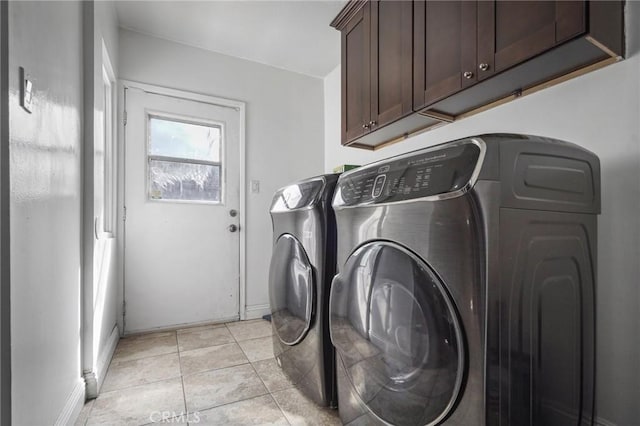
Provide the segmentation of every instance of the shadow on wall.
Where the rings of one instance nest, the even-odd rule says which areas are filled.
[[[612,280],[612,276],[636,277],[640,276],[640,265],[637,261],[640,257],[640,218],[638,214],[640,194],[640,159],[637,155],[621,157],[603,163],[602,172],[602,212],[598,221],[598,278],[596,290],[597,318],[596,340],[597,344],[596,401],[610,400],[606,395],[613,389],[634,389],[636,393],[623,398],[614,398],[628,401],[616,404],[619,419],[638,419],[638,405],[632,402],[640,400],[640,389],[637,384],[640,380],[640,335],[640,291],[637,285],[630,285],[631,279],[626,281]],[[604,415],[611,419],[611,407],[603,407],[596,404],[596,415],[598,419]],[[607,363],[603,365],[602,359],[607,359]]]

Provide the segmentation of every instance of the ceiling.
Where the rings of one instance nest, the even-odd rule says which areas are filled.
[[[345,0],[317,1],[303,0],[291,1],[245,1],[115,1],[120,26],[134,31],[241,58],[316,77],[324,77],[340,63],[340,33],[328,25],[345,4]]]

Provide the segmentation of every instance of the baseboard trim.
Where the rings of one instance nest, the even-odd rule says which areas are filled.
[[[594,422],[595,426],[616,426],[616,424],[605,419],[598,417],[596,417]]]
[[[60,414],[55,422],[55,426],[64,426],[74,424],[82,409],[85,401],[85,383],[83,379],[79,378],[73,390],[69,396]]]
[[[118,343],[120,338],[119,330],[117,325],[115,325],[108,339],[106,347],[100,355],[96,369],[97,389],[100,390],[106,376],[107,371],[116,349]]]
[[[270,304],[261,304],[259,305],[246,306],[245,311],[245,319],[248,320],[261,318],[265,315],[270,314]]]
[[[239,317],[240,316],[236,315],[235,316],[219,318],[214,320],[208,320],[200,322],[187,323],[165,326],[149,329],[142,329],[130,331],[125,331],[122,337],[128,337],[153,333],[159,332],[172,331],[200,326],[214,325],[223,323],[230,322],[238,321]]]

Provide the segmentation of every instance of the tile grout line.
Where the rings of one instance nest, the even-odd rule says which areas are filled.
[[[111,363],[110,362],[110,367],[115,364],[115,365],[127,362],[137,361],[141,360],[145,360],[149,358],[177,353],[177,351],[173,352],[169,352],[151,355],[138,358],[129,359],[125,360],[115,360],[115,363],[113,359]]]
[[[274,399],[273,393],[267,386],[263,379],[258,372],[252,362],[249,363],[267,391],[267,393],[275,403],[278,408],[289,425],[293,424],[289,421],[289,420],[282,408],[275,398]]]
[[[267,395],[271,396],[268,389],[255,369],[244,351],[233,333],[227,325],[229,323],[224,323],[224,325],[234,341],[233,344],[236,344],[240,349],[247,361],[246,363],[239,364],[221,368],[213,369],[195,373],[189,374],[192,375],[199,374],[207,372],[232,368],[247,364],[251,366],[256,375],[263,385],[266,393],[248,398],[243,399],[236,401],[230,402],[216,406],[209,407],[203,408],[198,409],[198,412],[209,410],[231,404],[250,400],[259,397]],[[183,382],[184,384],[184,376],[182,376]],[[183,390],[184,392],[184,385]],[[186,396],[185,399],[186,402]]]
[[[272,392],[270,395],[275,402],[278,407],[283,414],[285,418],[285,420],[290,424],[288,425],[293,425],[292,419],[291,421],[282,407],[280,403],[278,401],[273,395]]]
[[[269,337],[273,338],[273,332],[266,336],[262,336],[254,337],[249,339],[239,340],[228,325],[228,323],[223,323],[218,326],[214,326],[209,329],[225,329],[233,339],[233,342],[207,346],[200,348],[191,349],[191,351],[201,349],[234,343],[238,346],[246,361],[240,364],[193,373],[191,374],[199,374],[207,372],[237,367],[244,365],[249,364],[263,386],[263,393],[246,398],[211,407],[200,409],[197,411],[202,411],[237,403],[269,395],[271,399],[276,405],[287,423],[291,424],[287,416],[275,399],[262,378],[258,373],[253,363],[263,361],[263,360],[250,361],[244,349],[240,346],[240,342]],[[184,378],[190,374],[184,375],[181,355],[189,350],[182,351],[180,348],[178,330],[172,331],[176,350],[171,352],[150,355],[122,361],[112,358],[108,370],[112,367],[117,368],[118,364],[139,362],[154,358],[176,354],[178,358],[179,376],[170,377],[114,389],[106,392],[101,392],[100,395],[127,390],[137,387],[149,385],[170,380],[180,379],[182,390],[184,413],[188,413],[188,406],[187,402]],[[94,413],[95,401],[90,408],[84,423],[86,425]],[[204,329],[181,334],[186,335],[208,329]],[[147,340],[146,336],[143,340]],[[123,340],[121,339],[118,344]]]
[[[119,361],[117,355],[117,346],[115,352],[114,350],[114,355],[110,362],[110,367],[115,361],[116,365],[118,363],[139,360],[157,356],[161,355],[165,355],[176,352],[171,352],[149,355],[143,356],[138,358],[128,359],[123,361]],[[124,338],[121,337],[118,342],[118,346],[124,341],[128,340],[126,337]],[[177,331],[172,331],[176,338],[176,349],[177,347]],[[147,337],[142,339],[135,339],[138,340],[150,340],[154,337]],[[164,333],[165,334],[170,332],[158,332],[158,334]]]
[[[110,363],[109,368],[108,366],[107,372],[112,366],[116,367],[121,364],[130,363],[143,360],[147,360],[150,358],[155,358],[169,355],[176,354],[179,352],[177,351],[175,352],[170,352],[151,355],[141,358],[137,358],[121,361],[117,361]]]
[[[286,422],[290,425],[293,425],[289,419],[278,402],[273,396],[273,394],[266,385],[264,381],[260,375],[257,371],[252,361],[249,360],[249,363],[257,376],[262,383],[267,393],[275,403],[278,408],[282,414]],[[238,341],[233,333],[229,328],[227,324],[225,325],[236,342],[246,357],[246,354],[240,345]],[[273,338],[273,332],[269,335]]]
[[[227,330],[234,340],[234,341],[239,347],[238,341],[235,336],[233,332],[231,330],[228,325],[230,323],[226,323],[224,324]]]
[[[226,323],[217,323],[213,324],[198,326],[184,328],[178,329],[175,330],[176,334],[189,334],[204,331],[216,329],[225,328]]]
[[[179,353],[184,353],[202,350],[217,347],[230,345],[237,344],[236,342],[228,342],[230,343],[225,343],[221,344],[211,345],[198,348],[185,350],[183,351],[179,351]]]
[[[112,366],[115,367],[122,364],[127,363],[131,363],[140,361],[144,360],[146,361],[152,358],[157,358],[170,355],[176,354],[178,357],[178,364],[180,371],[181,371],[181,368],[179,352],[179,348],[177,344],[177,333],[176,336],[176,352],[171,352],[147,356],[148,357],[137,358],[129,360],[123,361],[116,361],[115,365],[112,360],[107,370],[107,375],[108,375]],[[181,377],[181,372],[179,376],[168,377],[143,383],[134,384],[105,391],[100,392],[99,396],[100,395],[113,392],[118,391],[129,389],[134,387],[152,384]],[[104,382],[103,385],[104,388]]]
[[[275,403],[278,408],[282,414],[286,422],[290,425],[292,425],[292,423],[284,411],[281,406],[273,395],[273,393],[266,385],[266,384],[263,379],[258,372],[253,363],[253,362],[249,361],[249,363],[256,374],[260,380],[263,384],[268,393],[268,394]],[[273,340],[273,329],[270,336]],[[275,360],[275,353],[273,359]],[[235,335],[234,338],[235,340]]]
[[[182,391],[183,399],[184,412],[186,412],[187,413],[187,417],[188,419],[188,408],[187,404],[185,388],[184,383],[184,378],[182,370],[182,366],[181,353],[179,343],[177,329],[175,333],[176,339],[176,344],[178,359],[178,363],[180,375],[180,379]]]
[[[182,375],[182,377],[188,377],[196,375],[218,371],[227,369],[234,368],[250,364],[249,362],[244,362],[244,363],[226,366],[224,367],[215,368],[206,370],[199,371],[187,374]]]
[[[164,378],[148,382],[130,385],[123,387],[102,392],[101,391],[99,396],[104,394],[108,394],[125,390],[128,390],[137,387],[149,385],[154,384],[165,381],[173,380],[176,379],[181,378],[181,374],[180,376],[176,376]]]
[[[235,401],[226,402],[222,404],[198,409],[197,412],[201,413],[199,412],[207,411],[235,404],[242,402],[250,401],[254,399],[261,398],[266,396],[270,396],[274,401],[275,403],[275,399],[267,392],[268,393],[253,396],[251,397]],[[285,419],[286,421],[286,417],[285,415]]]

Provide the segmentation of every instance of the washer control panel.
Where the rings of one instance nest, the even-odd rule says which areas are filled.
[[[462,189],[469,183],[480,158],[480,147],[471,141],[445,144],[438,148],[429,148],[409,155],[405,155],[382,164],[379,163],[363,167],[340,177],[334,201],[334,207],[396,202],[448,193]]]

